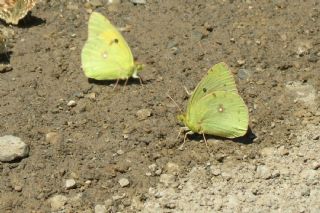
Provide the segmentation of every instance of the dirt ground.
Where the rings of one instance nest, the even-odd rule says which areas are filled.
[[[18,26],[3,26],[14,31],[8,56],[2,56],[2,62],[13,68],[0,72],[0,135],[16,135],[30,146],[29,156],[21,161],[9,163],[0,163],[0,212],[220,212],[320,212],[320,166],[319,153],[320,119],[319,106],[320,72],[320,5],[317,0],[291,1],[275,0],[247,1],[219,0],[148,0],[146,4],[134,4],[127,0],[112,4],[99,0],[88,3],[84,1],[40,1],[33,9],[31,15],[22,20]],[[183,87],[191,91],[212,65],[222,61],[226,62],[234,72],[239,91],[249,108],[251,133],[240,139],[230,140],[208,137],[209,149],[204,144],[201,136],[192,135],[181,149],[183,138],[176,139],[181,127],[176,118],[180,112],[167,96],[168,93],[182,108],[186,107],[188,96]],[[125,88],[122,83],[113,91],[114,81],[96,82],[88,81],[81,68],[80,54],[87,37],[87,23],[90,9],[103,13],[118,27],[131,26],[123,34],[138,61],[146,65],[141,75],[144,80],[143,87],[137,80],[131,80]],[[71,188],[64,187],[68,179],[75,180],[75,185]],[[69,106],[70,101],[75,101],[75,105]]]

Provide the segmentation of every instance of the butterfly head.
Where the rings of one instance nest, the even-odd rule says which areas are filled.
[[[137,74],[143,70],[144,66],[143,64],[135,63],[135,64],[132,75],[133,78],[139,78],[141,77]]]
[[[177,117],[177,119],[181,122],[185,124],[186,122],[186,115],[184,114],[179,114]]]

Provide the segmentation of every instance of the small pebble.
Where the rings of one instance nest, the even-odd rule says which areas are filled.
[[[247,62],[243,59],[238,59],[237,62],[238,65],[241,66],[245,64]]]
[[[118,149],[117,154],[120,155],[124,154],[124,151],[123,150],[119,150]]]
[[[281,148],[280,146],[278,150],[280,155],[283,156],[288,155],[289,154],[289,150],[287,149],[283,146],[281,146]]]
[[[126,197],[126,194],[124,193],[121,195],[116,195],[112,196],[113,201],[116,201],[122,199]]]
[[[237,75],[240,80],[247,80],[249,79],[251,75],[251,71],[247,69],[239,69]]]
[[[62,142],[63,140],[63,139],[62,135],[56,132],[50,132],[46,134],[46,141],[51,144],[58,144]]]
[[[67,106],[72,107],[76,106],[76,101],[72,100],[70,100],[67,104]]]
[[[268,179],[272,177],[272,174],[270,170],[267,166],[263,165],[259,165],[257,168],[257,176],[260,178],[264,179]]]
[[[132,3],[137,4],[145,4],[148,2],[145,0],[130,0]]]
[[[118,181],[121,187],[126,187],[130,185],[130,183],[128,179],[126,178],[122,178]]]
[[[155,171],[155,175],[157,175],[157,176],[161,175],[162,171],[162,169],[158,169]]]
[[[106,205],[104,205],[99,204],[95,206],[94,212],[97,213],[106,213],[107,211],[106,207],[104,206]]]
[[[168,162],[165,167],[165,169],[168,174],[172,174],[175,175],[179,174],[180,170],[180,168],[178,164],[170,162]]]
[[[175,183],[175,176],[170,174],[161,174],[160,178],[159,182],[160,180],[160,183],[162,183],[166,186],[173,185],[171,184]]]
[[[76,187],[76,183],[74,179],[67,179],[65,183],[65,188],[68,189],[72,189]]]
[[[16,186],[14,186],[14,190],[18,192],[21,192],[22,190],[22,186],[18,185]]]
[[[147,167],[153,172],[155,172],[157,169],[157,165],[156,164],[152,164]]]
[[[313,162],[312,165],[312,169],[317,170],[320,168],[320,162]]]
[[[54,196],[50,198],[50,203],[52,212],[53,211],[57,211],[62,210],[67,202],[67,200],[68,200],[66,196],[62,195],[54,195]]]
[[[172,203],[167,203],[166,205],[165,203],[165,208],[171,209],[175,209],[176,208],[176,204]]]
[[[151,116],[152,112],[151,109],[141,109],[137,111],[136,115],[139,121],[140,120],[144,120]]]

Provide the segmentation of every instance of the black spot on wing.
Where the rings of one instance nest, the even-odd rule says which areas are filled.
[[[204,88],[201,90],[205,93],[208,91],[206,90],[208,89]]]
[[[112,40],[109,45],[118,44],[119,42],[120,41],[116,38]]]

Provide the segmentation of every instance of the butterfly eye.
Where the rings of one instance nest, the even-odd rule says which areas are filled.
[[[204,88],[202,89],[205,94],[207,91],[207,90],[208,89]]]

